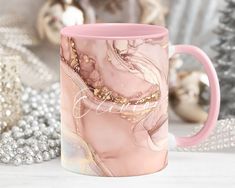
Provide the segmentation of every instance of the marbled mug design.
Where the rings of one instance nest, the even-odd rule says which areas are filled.
[[[146,174],[158,171],[165,167],[167,163],[167,149],[168,121],[167,109],[168,103],[168,73],[169,69],[167,44],[168,40],[166,37],[160,38],[118,40],[92,39],[81,38],[74,36],[61,35],[61,91],[62,139],[62,165],[66,168],[75,172],[91,175],[104,176],[129,176]]]

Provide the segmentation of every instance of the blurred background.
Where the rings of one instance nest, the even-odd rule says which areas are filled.
[[[0,119],[0,132],[6,132],[16,125],[26,113],[22,99],[25,87],[29,87],[37,91],[41,91],[55,83],[59,82],[59,59],[60,29],[69,25],[89,23],[112,22],[130,22],[162,25],[167,27],[170,32],[170,40],[172,44],[190,44],[195,45],[203,49],[213,61],[220,81],[222,97],[221,110],[217,128],[208,140],[196,147],[188,148],[184,151],[214,151],[233,148],[235,144],[234,118],[235,114],[235,104],[234,100],[235,88],[235,0],[222,0],[218,1],[212,0],[97,0],[39,0],[35,1],[29,0],[14,0],[8,1],[0,0],[0,65],[1,71],[0,80],[2,93],[0,97],[1,110]],[[170,92],[169,96],[170,106],[170,118],[171,130],[180,134],[191,134],[201,128],[201,124],[206,120],[210,95],[207,77],[199,63],[189,56],[176,56],[170,60],[171,65],[170,76]],[[56,115],[59,122],[59,110]],[[29,106],[33,105],[27,100]],[[59,100],[59,95],[54,98]]]

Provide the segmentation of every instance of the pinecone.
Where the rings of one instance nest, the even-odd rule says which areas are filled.
[[[220,118],[235,117],[235,0],[225,0],[227,5],[224,10],[220,10],[221,14],[218,27],[215,31],[219,39],[217,44],[213,48],[217,53],[217,54],[214,60],[215,64],[215,68],[216,68],[220,83],[221,93],[221,103]]]

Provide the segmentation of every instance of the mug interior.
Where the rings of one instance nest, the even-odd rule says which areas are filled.
[[[168,30],[165,28],[161,26],[143,24],[139,24],[117,23],[104,23],[102,24],[86,24],[71,26],[66,27],[61,30],[61,34],[63,35],[77,37],[87,38],[104,39],[129,39],[148,38],[160,38],[168,35]]]

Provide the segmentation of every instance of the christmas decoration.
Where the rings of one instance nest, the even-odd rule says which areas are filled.
[[[129,0],[104,0],[100,1],[94,0],[90,0],[91,4],[94,8],[96,13],[96,22],[109,22],[113,23],[120,22],[136,22],[138,15],[136,12],[140,11],[138,10],[137,1]]]
[[[43,87],[48,84],[50,84],[56,80],[57,76],[36,56],[27,48],[39,44],[37,39],[28,28],[24,27],[24,23],[23,19],[19,16],[15,15],[5,15],[0,17],[0,51],[9,55],[15,56],[19,56],[18,60],[18,64],[21,81],[25,84],[35,87]]]
[[[21,110],[20,106],[21,106],[20,96],[21,98],[21,84],[19,76],[19,72],[17,66],[18,61],[19,57],[15,56],[8,56],[5,54],[0,53],[0,133],[7,129],[9,129],[18,119],[20,115]]]
[[[207,115],[206,108],[208,106],[209,102],[209,83],[206,74],[201,72],[195,71],[181,71],[176,74],[176,80],[174,84],[173,85],[171,80],[169,97],[170,99],[170,104],[175,113],[183,119],[183,120],[191,122],[203,122],[207,119]]]
[[[203,142],[200,144],[196,146],[185,148],[177,148],[178,151],[189,151],[200,152],[213,151],[217,151],[230,148],[234,148],[235,146],[235,119],[233,118],[234,119],[229,119],[219,120],[215,129],[211,135]],[[202,127],[195,127],[195,128],[192,134],[193,135],[198,132],[201,128]]]
[[[218,28],[215,32],[217,33],[219,40],[218,44],[213,47],[217,54],[215,58],[215,64],[217,72],[220,82],[221,94],[222,92],[221,105],[220,118],[235,117],[235,104],[234,100],[235,92],[235,64],[234,66],[235,58],[235,13],[234,15],[235,7],[235,0],[226,0],[227,6],[221,12],[221,16],[219,22]]]
[[[92,1],[94,6],[95,3],[95,6],[100,6],[104,7],[104,10],[108,12],[110,12],[114,14],[118,11],[123,9],[123,1],[127,1],[125,0],[106,0],[98,1],[94,0]]]
[[[9,15],[0,17],[0,103],[0,132],[4,132],[0,136],[0,162],[7,163],[11,163],[16,165],[23,164],[30,164],[34,162],[41,162],[44,160],[48,160],[59,155],[60,145],[59,136],[60,138],[59,125],[59,89],[58,84],[44,91],[34,90],[31,88],[24,86],[23,94],[21,98],[22,90],[21,82],[25,85],[32,85],[35,87],[44,87],[44,86],[52,83],[56,78],[53,72],[26,47],[38,45],[38,41],[30,31],[26,27],[22,27],[24,23],[20,17]]]
[[[161,25],[165,25],[165,18],[168,11],[166,7],[161,3],[161,0],[139,0],[139,2],[142,12],[141,10],[141,14],[140,23],[152,24]]]
[[[0,162],[4,163],[17,165],[26,164],[38,163],[52,159],[60,155],[60,121],[59,98],[59,84],[55,84],[42,91],[35,90],[29,87],[24,87],[22,98],[22,113],[23,115],[19,121],[9,130],[0,135]]]
[[[150,24],[165,25],[165,19],[166,15],[168,12],[168,10],[162,0],[105,0],[99,1],[95,0],[91,0],[91,3],[94,8],[96,12],[96,22],[109,22],[113,23],[118,22],[122,22],[141,23]]]
[[[90,5],[89,0],[48,0],[43,6],[40,11],[38,17],[38,21],[37,26],[39,34],[42,39],[46,38],[51,42],[58,45],[60,42],[60,30],[65,26],[87,23],[94,23],[95,21],[95,14],[91,6]]]

